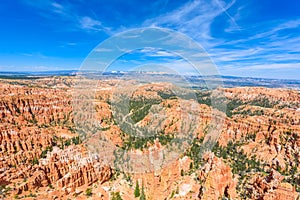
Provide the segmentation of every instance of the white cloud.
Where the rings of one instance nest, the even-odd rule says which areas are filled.
[[[279,31],[289,29],[296,28],[300,26],[300,19],[298,20],[292,20],[280,23],[274,27],[273,27],[269,30],[255,35],[247,39],[250,39],[248,40],[254,39],[265,38],[269,36],[272,36],[279,32]]]
[[[184,33],[192,37],[204,47],[215,62],[222,68],[230,69],[233,73],[235,70],[247,73],[247,70],[286,69],[298,69],[300,61],[299,59],[300,49],[300,38],[291,34],[279,34],[283,31],[300,27],[300,19],[285,21],[284,20],[276,21],[259,22],[255,24],[244,24],[244,27],[237,24],[237,21],[242,22],[242,12],[246,6],[242,5],[230,12],[235,13],[233,17],[227,10],[235,4],[235,0],[227,4],[223,1],[211,0],[213,1],[196,0],[186,4],[179,8],[163,15],[148,20],[144,22],[144,26],[151,26],[166,27],[174,29]],[[212,36],[211,29],[215,18],[223,14],[227,15],[228,27],[222,30],[228,34],[235,34],[238,29],[238,34],[247,36],[250,33],[257,33],[246,37],[235,40],[233,36],[224,38],[220,37],[216,38]]]
[[[175,55],[166,51],[157,51],[152,54],[149,56],[158,57],[174,57]]]
[[[221,43],[211,35],[211,26],[215,18],[224,12],[229,17],[231,21],[235,23],[234,20],[227,11],[235,2],[235,0],[226,5],[223,1],[215,0],[213,1],[197,0],[194,1],[190,2],[175,10],[166,14],[148,20],[144,22],[144,26],[165,27],[171,28],[181,32],[187,34],[195,39],[202,44],[205,48],[209,48],[215,45]]]
[[[102,31],[108,34],[111,34],[111,29],[108,27],[103,26],[103,25],[100,21],[89,16],[81,16],[74,8],[72,4],[67,1],[63,3],[57,3],[56,1],[52,0],[24,0],[24,2],[33,7],[37,9],[38,9],[40,15],[46,18],[70,22],[70,23],[66,24],[71,26],[71,30],[74,29],[78,29],[78,28],[85,31]],[[65,29],[69,30],[67,26],[62,28]]]
[[[97,52],[110,52],[114,50],[107,48],[106,48],[97,48],[92,51]]]
[[[101,28],[101,22],[97,20],[93,19],[90,17],[84,16],[86,17],[83,17],[79,20],[80,26],[82,29],[93,30],[100,30]]]
[[[54,2],[51,3],[53,11],[54,12],[61,14],[65,14],[65,10],[64,6],[58,3]]]
[[[274,63],[272,64],[259,64],[248,66],[243,69],[248,70],[266,70],[283,69],[299,69],[300,71],[300,63],[282,63],[284,64],[278,63]]]
[[[228,49],[216,49],[209,54],[215,61],[220,62],[234,61],[248,59],[252,57],[250,56],[256,55],[262,51],[262,49],[260,48],[252,48],[248,49],[236,49],[232,50]]]
[[[137,50],[137,52],[139,52],[143,53],[147,56],[156,57],[172,57],[177,56],[167,51],[157,49],[153,48],[151,48],[147,47],[149,48],[144,48],[140,50]]]
[[[287,20],[289,21],[271,22],[264,22],[264,24],[259,24],[260,29],[254,28],[249,28],[248,32],[257,32],[257,30],[261,31],[249,37],[237,40],[233,40],[225,43],[220,47],[216,47],[210,50],[210,54],[214,60],[218,65],[227,69],[234,73],[238,71],[243,72],[246,74],[251,70],[258,70],[257,71],[270,69],[283,70],[287,69],[296,71],[299,68],[300,62],[299,56],[300,52],[300,37],[296,35],[290,30],[289,33],[281,34],[288,29],[295,29],[299,30],[300,26],[300,20]],[[282,72],[281,76],[285,76],[284,72]]]
[[[228,33],[232,33],[237,31],[241,31],[240,32],[244,30],[240,25],[238,25],[237,21],[241,19],[242,17],[241,18],[242,14],[242,10],[246,7],[244,6],[240,6],[237,10],[235,15],[231,17],[230,15],[226,15],[229,17],[229,26],[223,30]]]

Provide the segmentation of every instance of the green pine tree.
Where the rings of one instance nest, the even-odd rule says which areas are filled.
[[[141,195],[140,196],[140,200],[146,200],[145,192],[144,189],[144,185],[142,185]]]
[[[139,197],[140,195],[140,190],[138,181],[136,181],[136,186],[134,191],[134,195],[135,197]]]

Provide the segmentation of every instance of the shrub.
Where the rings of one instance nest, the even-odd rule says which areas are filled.
[[[112,200],[122,200],[122,198],[119,192],[114,192],[116,193],[112,193]]]
[[[89,197],[92,196],[92,188],[87,188],[85,192],[85,195]]]
[[[38,165],[39,163],[38,159],[35,157],[32,161],[32,165]]]

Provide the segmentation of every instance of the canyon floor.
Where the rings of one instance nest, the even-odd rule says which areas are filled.
[[[274,88],[259,86],[240,86],[217,88],[213,90],[203,89],[178,88],[162,79],[158,82],[139,85],[133,80],[109,78],[97,80],[92,83],[96,89],[91,92],[92,96],[87,97],[82,88],[76,86],[77,77],[73,76],[57,76],[53,77],[0,78],[0,199],[95,199],[114,200],[151,199],[155,200],[174,199],[248,199],[271,200],[291,200],[300,199],[300,89]]]

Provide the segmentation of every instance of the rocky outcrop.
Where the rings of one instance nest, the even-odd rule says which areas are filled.
[[[208,153],[202,157],[206,162],[199,174],[199,178],[202,183],[201,186],[198,197],[201,199],[209,200],[210,199],[217,199],[225,197],[231,199],[236,199],[238,196],[236,190],[237,182],[237,178],[234,177],[229,166],[224,163],[221,159],[217,157],[212,153]]]
[[[21,87],[13,87],[9,85],[3,85],[0,89],[0,123],[9,123],[14,124],[18,126],[25,125],[30,125],[34,124],[42,126],[48,126],[58,124],[69,123],[72,119],[71,113],[72,109],[71,105],[72,103],[70,94],[63,90],[54,89],[50,89]]]
[[[298,197],[298,193],[296,192],[294,187],[288,183],[284,183],[283,181],[284,177],[281,174],[274,170],[271,170],[269,174],[268,175],[264,177],[255,175],[252,179],[250,186],[247,187],[248,193],[249,196],[254,199],[261,199],[266,200],[275,199],[279,200],[284,199],[295,199]]]
[[[67,149],[64,151],[60,149],[56,148],[50,153],[48,154],[47,158],[39,160],[39,165],[35,165],[29,168],[26,174],[28,174],[26,181],[19,186],[15,188],[18,194],[31,190],[37,189],[43,187],[53,187],[57,189],[74,193],[76,188],[83,186],[87,187],[92,184],[98,181],[102,183],[110,179],[112,175],[112,171],[110,167],[102,163],[100,159],[96,156],[89,155],[82,152],[77,148],[73,147]]]
[[[294,200],[300,198],[300,197],[299,193],[296,192],[294,187],[291,184],[287,183],[280,183],[274,191],[270,191],[270,193],[265,194],[263,198],[263,200]]]

